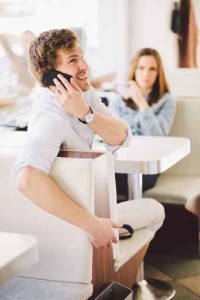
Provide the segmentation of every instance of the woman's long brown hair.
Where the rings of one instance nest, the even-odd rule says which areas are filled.
[[[128,75],[128,80],[135,80],[135,74],[137,67],[139,58],[142,56],[153,56],[156,60],[158,67],[158,74],[155,82],[153,86],[152,90],[148,96],[148,103],[151,107],[153,103],[157,103],[163,95],[165,93],[170,91],[164,72],[163,66],[161,58],[159,54],[155,49],[149,48],[143,48],[137,52],[131,63],[130,69]],[[131,100],[133,99],[129,99],[125,101],[125,102],[127,106],[132,108],[133,109],[137,109],[137,108],[136,104]]]

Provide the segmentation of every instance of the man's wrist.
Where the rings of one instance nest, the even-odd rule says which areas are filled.
[[[84,121],[86,116],[90,111],[90,107],[89,106],[85,106],[87,107],[85,108],[83,114],[79,117],[77,118],[80,120]]]
[[[89,213],[88,214],[85,218],[84,222],[81,227],[82,229],[86,231],[90,231],[90,229],[95,225],[93,224],[97,221],[97,217]]]
[[[85,119],[82,119],[78,118],[79,121],[84,124],[87,124],[93,121],[94,117],[94,113],[91,107],[89,105],[89,110],[86,114],[84,118]]]

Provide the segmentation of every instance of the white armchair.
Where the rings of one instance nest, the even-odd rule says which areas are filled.
[[[1,162],[0,177],[0,187],[1,191],[0,204],[0,230],[33,234],[39,240],[40,258],[39,263],[33,267],[27,272],[23,273],[21,278],[13,282],[13,289],[3,289],[0,293],[10,293],[17,290],[17,284],[24,283],[25,278],[30,284],[30,291],[32,287],[33,280],[37,279],[37,283],[33,283],[40,289],[41,282],[62,284],[60,289],[65,290],[68,300],[88,299],[92,294],[92,290],[96,291],[105,283],[109,283],[115,280],[124,285],[131,287],[135,281],[141,279],[142,272],[138,278],[138,270],[142,270],[142,262],[148,247],[149,243],[153,237],[153,232],[147,229],[136,230],[132,239],[121,241],[116,245],[106,251],[102,251],[102,249],[93,249],[89,240],[85,232],[78,228],[53,216],[37,207],[16,190],[14,182],[14,178],[10,175],[17,153],[17,147],[12,147],[12,145],[23,145],[24,134],[12,134],[7,136],[7,141],[0,144],[0,158]],[[50,175],[71,197],[79,202],[100,217],[110,217],[117,222],[118,217],[117,214],[116,191],[114,172],[114,165],[112,155],[109,153],[93,152],[62,151],[62,156],[68,155],[65,157],[58,157],[54,164]],[[62,296],[58,295],[54,299],[63,300]],[[49,291],[52,291],[52,287],[48,286]],[[54,288],[52,293],[57,293]],[[48,296],[41,298],[45,300]]]
[[[40,295],[40,299],[49,299],[46,295],[47,289],[51,291],[55,298],[50,299],[66,299],[58,294],[58,282],[60,282],[60,289],[66,290],[65,298],[71,300],[88,299],[92,294],[93,289],[92,282],[92,246],[85,232],[78,228],[44,211],[35,205],[16,190],[14,180],[15,180],[11,175],[11,170],[16,159],[17,148],[13,147],[0,147],[0,159],[1,163],[0,174],[0,188],[1,192],[0,203],[0,230],[21,233],[26,233],[34,235],[38,239],[39,245],[39,250],[40,262],[21,275],[27,278],[26,287],[27,294],[29,285],[30,285],[30,294],[34,293],[33,288],[33,283],[30,279],[37,279],[36,289]],[[97,159],[101,164],[106,159],[108,154],[97,153],[92,157],[86,153],[68,152],[64,152],[69,157],[58,157],[54,164],[50,175],[61,187],[70,196],[93,213],[94,207],[94,171]],[[23,284],[22,277],[17,281],[11,282],[9,286],[0,290],[0,297],[6,298],[11,292],[16,293],[17,285]],[[50,284],[45,289],[41,284],[42,280]],[[101,169],[97,171],[101,174]],[[55,288],[52,291],[54,284]]]

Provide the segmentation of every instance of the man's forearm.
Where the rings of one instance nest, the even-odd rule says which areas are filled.
[[[18,173],[17,178],[17,186],[20,191],[26,196],[35,204],[44,210],[86,231],[88,237],[92,243],[96,247],[104,247],[111,246],[112,242],[117,242],[117,239],[113,230],[113,227],[118,228],[122,227],[122,224],[112,222],[110,219],[99,218],[93,215],[87,210],[80,206],[67,196],[56,184],[52,179],[43,172],[37,169],[30,167],[25,167]]]
[[[29,167],[26,167],[20,171],[17,177],[17,183],[19,190],[35,204],[46,211],[74,225],[87,230],[88,224],[87,224],[90,218],[93,218],[92,214],[69,198],[57,185],[50,177],[43,172],[37,169]]]
[[[105,142],[110,144],[113,145],[119,145],[123,144],[124,140],[126,139],[128,130],[127,125],[125,121],[119,118],[111,117],[109,115],[109,117],[95,111],[94,112],[95,116],[92,122],[88,124],[88,128],[89,127],[95,131]]]

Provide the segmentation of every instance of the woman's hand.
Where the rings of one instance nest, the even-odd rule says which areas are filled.
[[[87,104],[85,102],[81,88],[78,85],[72,77],[70,80],[70,82],[60,74],[59,73],[58,77],[62,82],[65,85],[63,86],[59,80],[55,78],[54,82],[56,86],[51,86],[51,90],[55,93],[60,104],[64,110],[66,112],[72,116],[76,117],[77,118],[84,119],[85,116],[88,112],[89,108]]]
[[[127,100],[131,98],[134,103],[136,104],[139,109],[143,111],[149,108],[149,106],[142,94],[140,90],[140,89],[135,81],[129,81],[128,83],[128,87],[124,95],[124,100]]]

